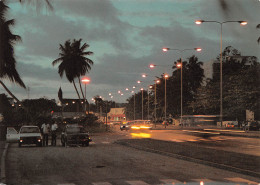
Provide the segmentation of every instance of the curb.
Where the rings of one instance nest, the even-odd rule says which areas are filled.
[[[1,163],[0,170],[1,168],[0,181],[1,181],[0,184],[3,183],[5,184],[6,182],[6,176],[5,161],[7,152],[9,144],[10,143],[6,143],[5,146],[1,159]]]
[[[200,164],[206,165],[217,168],[234,172],[259,178],[260,174],[260,173],[244,169],[242,169],[235,167],[219,163],[209,162],[211,161],[205,161],[203,160],[177,154],[166,152],[161,151],[152,149],[151,148],[143,147],[137,145],[122,141],[117,141],[114,143],[119,144],[125,146],[130,147],[148,152],[164,155],[169,157],[173,157],[177,159],[185,160],[190,162],[194,162]]]

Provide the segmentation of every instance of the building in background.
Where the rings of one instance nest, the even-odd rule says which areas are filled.
[[[126,119],[125,111],[125,107],[121,108],[111,108],[110,111],[107,116],[108,116],[108,120],[109,122],[118,121],[125,121]]]

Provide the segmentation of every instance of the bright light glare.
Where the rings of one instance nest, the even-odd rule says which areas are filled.
[[[242,26],[244,26],[248,24],[248,22],[246,21],[239,21]]]
[[[143,91],[145,89],[142,88],[139,90]]]
[[[136,82],[140,84],[141,82],[142,81],[138,81]]]
[[[134,139],[136,137],[145,138],[150,138],[151,136],[151,134],[145,133],[131,133],[131,135]]]
[[[151,85],[148,87],[151,89],[154,87]]]
[[[123,93],[120,95],[123,96]]]
[[[133,86],[133,90],[134,89],[137,87]]]
[[[154,64],[150,64],[149,67],[151,68],[155,68],[155,65]]]
[[[200,48],[195,48],[195,50],[200,52],[201,51],[203,50]]]
[[[181,68],[182,66],[182,64],[181,63],[177,63],[176,67],[177,65],[177,68]]]
[[[83,78],[81,81],[84,83],[89,83],[90,81],[91,80],[87,78]]]
[[[163,53],[164,52],[166,52],[170,49],[168,48],[162,48]]]
[[[202,24],[203,21],[201,20],[197,20],[194,22],[198,25]]]
[[[113,94],[109,93],[109,97],[110,96]]]
[[[142,74],[143,79],[144,78],[148,76],[146,74]]]
[[[165,74],[164,77],[167,78],[170,76],[167,74]]]
[[[130,89],[126,88],[126,92],[127,91]]]
[[[156,80],[156,83],[160,83],[160,80]]]
[[[118,93],[120,94],[121,92],[119,89]]]

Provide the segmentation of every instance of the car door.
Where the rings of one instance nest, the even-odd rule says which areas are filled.
[[[17,132],[15,128],[11,127],[7,127],[6,142],[18,142],[20,137],[19,138],[19,133]]]

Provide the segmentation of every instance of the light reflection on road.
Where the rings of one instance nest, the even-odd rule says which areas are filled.
[[[151,138],[151,134],[147,133],[131,133],[131,137],[134,138]]]

